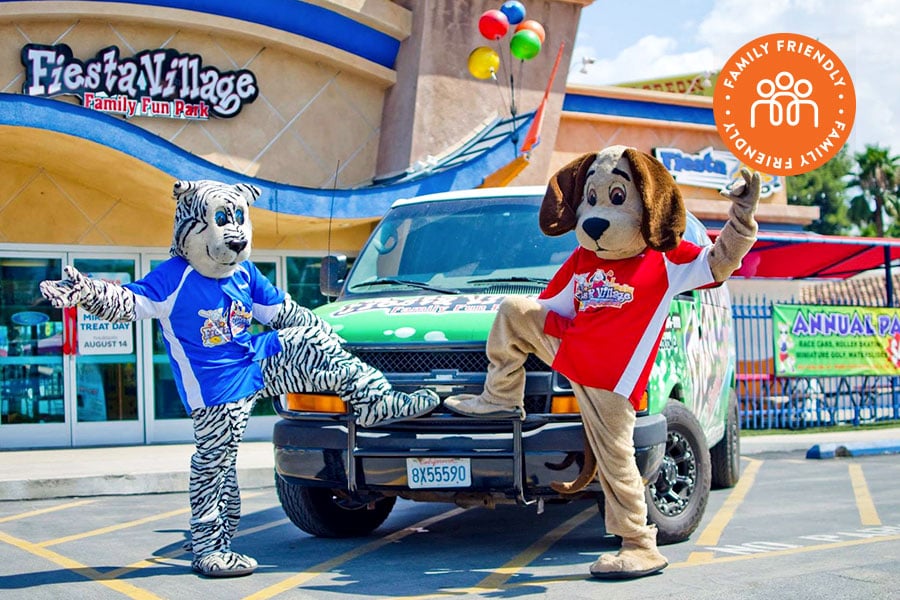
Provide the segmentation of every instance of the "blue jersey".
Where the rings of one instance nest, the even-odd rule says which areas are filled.
[[[159,321],[179,394],[188,413],[198,408],[236,401],[265,387],[258,361],[282,351],[281,345],[274,330],[252,336],[249,330],[252,318],[267,325],[275,316],[285,298],[285,292],[277,288],[249,261],[242,262],[231,277],[220,279],[208,278],[198,273],[182,257],[173,257],[152,270],[146,277],[123,286],[135,293],[136,319],[155,318]]]

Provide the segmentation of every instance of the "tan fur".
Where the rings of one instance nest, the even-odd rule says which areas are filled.
[[[542,231],[549,236],[559,236],[571,231],[577,223],[576,209],[581,202],[587,174],[596,157],[596,153],[587,153],[572,161],[554,174],[549,183],[539,214],[539,224]]]
[[[659,161],[647,154],[632,148],[626,148],[623,155],[629,160],[635,180],[635,185],[641,194],[644,208],[644,217],[641,224],[641,233],[648,247],[661,252],[672,250],[680,243],[686,227],[685,209],[681,193],[672,176]]]
[[[664,252],[678,247],[687,224],[684,203],[675,181],[661,163],[647,153],[616,145],[596,153],[585,154],[566,165],[551,177],[540,211],[540,228],[551,237],[575,230],[579,244],[607,261],[631,258],[650,248]],[[585,440],[585,460],[579,475],[571,482],[551,482],[551,487],[562,494],[576,493],[598,478],[604,494],[606,531],[623,538],[622,549],[614,556],[603,556],[591,566],[591,574],[600,578],[638,577],[659,571],[668,564],[656,548],[656,528],[648,523],[643,481],[634,459],[633,433],[637,415],[626,397],[608,390],[583,386],[570,381],[582,415]],[[503,300],[488,338],[486,350],[490,363],[483,393],[477,396],[458,396],[445,399],[444,406],[471,417],[490,414],[500,407],[511,417],[524,418],[523,398],[525,381],[524,361],[530,353],[551,365],[562,340],[544,333],[548,308],[531,298],[511,296]],[[756,224],[753,217],[759,193],[759,175],[744,171],[745,185],[739,185],[727,196],[732,202],[730,218],[709,254],[710,269],[716,281],[722,281],[732,273],[755,240]]]

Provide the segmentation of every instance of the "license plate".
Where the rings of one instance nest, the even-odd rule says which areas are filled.
[[[407,467],[408,487],[412,489],[467,487],[471,486],[471,476],[470,459],[466,458],[406,458]]]

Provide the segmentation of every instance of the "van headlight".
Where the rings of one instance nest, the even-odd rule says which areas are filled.
[[[303,393],[287,393],[285,403],[288,410],[299,412],[310,412],[340,414],[345,414],[348,412],[346,403],[337,395],[329,394]]]

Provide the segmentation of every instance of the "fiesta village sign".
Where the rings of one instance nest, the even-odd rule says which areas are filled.
[[[181,53],[173,49],[144,50],[129,58],[121,58],[118,46],[110,46],[98,52],[95,57],[84,61],[74,58],[71,48],[64,44],[52,45],[27,44],[21,50],[21,61],[25,68],[24,94],[39,97],[53,97],[61,95],[74,95],[81,98],[83,107],[95,111],[121,115],[128,118],[141,116],[201,120],[211,117],[230,118],[238,114],[244,105],[255,101],[259,91],[255,75],[250,70],[222,71],[210,66],[204,66],[200,56]]]
[[[726,150],[716,150],[709,146],[692,154],[679,148],[665,147],[658,147],[653,149],[654,154],[672,175],[676,182],[680,184],[724,190],[730,190],[734,184],[744,181],[740,174],[740,169],[746,166],[733,154]],[[784,188],[783,177],[760,172],[761,178],[760,197],[768,197]]]

